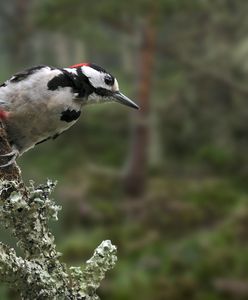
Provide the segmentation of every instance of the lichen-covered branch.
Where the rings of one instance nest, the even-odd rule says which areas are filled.
[[[83,270],[81,267],[70,267],[72,277],[74,282],[73,288],[78,291],[81,295],[85,295],[86,299],[95,299],[95,300],[99,299],[95,293],[101,282],[104,279],[106,271],[107,271],[113,268],[117,260],[116,253],[117,250],[115,246],[111,244],[111,241],[107,240],[102,242],[100,246],[96,249],[93,255],[86,263],[86,266]]]
[[[3,227],[8,228],[10,233],[17,239],[17,245],[23,252],[22,258],[16,254],[15,250],[0,242],[0,281],[9,283],[19,291],[22,299],[86,299],[92,300],[98,299],[96,291],[105,275],[105,272],[113,267],[116,261],[116,247],[112,245],[110,241],[104,241],[95,251],[91,259],[87,261],[85,267],[68,267],[59,261],[60,254],[56,249],[55,240],[48,226],[49,219],[57,220],[57,214],[61,207],[57,205],[54,201],[50,199],[50,195],[55,186],[55,182],[49,181],[43,185],[36,187],[32,181],[29,187],[25,186],[22,181],[19,168],[15,165],[8,167],[4,172],[0,167],[0,222]],[[10,151],[10,147],[7,141],[4,129],[0,128],[0,149],[0,154],[5,153]]]

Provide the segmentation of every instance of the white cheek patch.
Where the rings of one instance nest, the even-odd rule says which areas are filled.
[[[82,69],[82,71],[88,78],[93,87],[98,88],[102,88],[106,89],[111,90],[111,86],[109,86],[105,83],[104,78],[106,75],[105,73],[101,72],[98,71],[94,69],[89,66],[83,66]]]
[[[114,84],[112,88],[112,91],[115,92],[119,91],[119,85],[117,80],[115,78]]]
[[[63,69],[70,73],[76,75],[77,75],[77,71],[76,68],[65,68]]]

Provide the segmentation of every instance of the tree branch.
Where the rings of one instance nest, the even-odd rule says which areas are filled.
[[[55,239],[48,226],[49,219],[57,220],[57,213],[62,208],[49,198],[56,184],[48,179],[47,184],[35,187],[32,181],[29,187],[25,186],[22,180],[20,171],[16,164],[4,168],[0,168],[0,222],[6,228],[10,229],[11,234],[17,239],[17,245],[24,253],[23,257],[17,256],[15,250],[0,242],[0,280],[9,283],[19,291],[22,299],[99,299],[96,294],[96,290],[99,286],[101,281],[104,277],[105,272],[113,267],[116,261],[116,247],[112,245],[110,241],[103,242],[96,250],[93,256],[86,264],[86,268],[70,268],[59,261],[60,253],[56,250]],[[1,124],[0,133],[0,154],[5,154],[11,151],[5,130]]]
[[[20,171],[16,164],[13,164],[9,166],[4,168],[0,168],[0,179],[3,180],[18,180],[16,181],[21,182],[21,176]],[[8,141],[6,132],[3,125],[0,120],[0,155],[6,154],[12,151],[11,147]],[[2,157],[0,157],[0,165],[4,164],[6,162],[6,158]]]

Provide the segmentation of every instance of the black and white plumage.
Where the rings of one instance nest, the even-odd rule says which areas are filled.
[[[38,144],[49,139],[54,138],[73,125],[79,117],[83,106],[87,104],[115,101],[138,109],[138,106],[128,98],[119,92],[119,88],[117,80],[103,69],[93,64],[79,64],[68,68],[56,68],[48,66],[38,66],[16,74],[0,86],[0,118],[6,129],[9,141],[14,151],[4,156],[10,157],[9,162],[2,166],[10,165],[17,157]]]

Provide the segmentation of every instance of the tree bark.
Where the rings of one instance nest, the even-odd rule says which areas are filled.
[[[138,196],[142,195],[145,189],[147,174],[148,153],[149,139],[149,125],[150,103],[150,97],[152,86],[152,78],[154,66],[154,62],[156,38],[156,25],[155,27],[156,12],[155,5],[148,13],[142,27],[142,36],[140,52],[139,73],[138,91],[137,93],[140,106],[140,110],[135,121],[133,129],[133,139],[131,147],[131,151],[130,160],[124,180],[124,188],[126,193],[131,196]]]
[[[21,182],[22,181],[20,171],[16,164],[15,163],[7,167],[1,168],[0,166],[0,180],[16,180],[19,182]],[[3,155],[8,153],[12,151],[11,147],[8,141],[6,132],[4,128],[2,123],[0,121],[0,155]],[[6,157],[0,157],[0,165],[6,163]]]
[[[27,199],[27,190],[24,184],[21,176],[21,172],[19,168],[16,163],[14,163],[9,166],[5,167],[0,167],[0,181],[3,182],[8,181],[12,182],[16,181],[16,188],[13,187],[13,186],[1,192],[0,195],[1,200],[6,201],[10,195],[14,190],[18,190],[21,194],[23,198],[23,199]],[[8,141],[7,134],[4,128],[4,125],[3,125],[0,120],[0,155],[2,155],[6,154],[12,151],[12,149]],[[2,165],[6,163],[6,159],[9,159],[6,157],[2,157],[0,156],[0,165]]]

